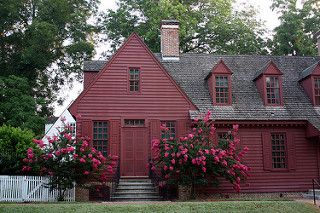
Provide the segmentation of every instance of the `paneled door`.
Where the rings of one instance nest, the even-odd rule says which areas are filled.
[[[148,153],[147,132],[147,128],[131,127],[124,127],[122,130],[121,156],[121,176],[148,176],[148,171],[146,165],[148,162]]]

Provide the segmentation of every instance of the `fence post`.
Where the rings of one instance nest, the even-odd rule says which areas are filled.
[[[26,201],[27,196],[27,192],[28,186],[27,177],[25,176],[23,176],[22,181],[22,185],[21,183],[22,187],[22,202]]]

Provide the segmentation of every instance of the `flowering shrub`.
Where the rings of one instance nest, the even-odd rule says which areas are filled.
[[[98,179],[101,183],[105,183],[108,179],[108,175],[114,173],[113,168],[116,164],[117,156],[110,156],[107,158],[100,152],[91,147],[88,139],[83,139],[78,141],[72,138],[71,131],[72,126],[66,125],[65,126],[64,130],[59,132],[58,136],[48,137],[48,144],[44,144],[43,140],[38,140],[34,139],[33,141],[40,149],[40,151],[34,153],[34,149],[30,147],[27,151],[26,158],[23,159],[24,165],[22,169],[25,172],[36,171],[41,175],[50,175],[50,180],[49,185],[51,189],[58,189],[60,194],[59,195],[60,200],[63,199],[65,191],[74,187],[74,183],[80,184],[80,185],[90,178]]]
[[[195,119],[193,123],[193,128],[187,136],[177,139],[171,138],[152,141],[152,149],[153,161],[151,170],[161,172],[166,182],[183,185],[192,185],[192,190],[195,185],[206,185],[210,184],[218,186],[220,178],[224,178],[233,184],[235,191],[239,192],[240,188],[240,181],[248,176],[249,167],[241,163],[241,159],[248,150],[247,146],[240,150],[239,145],[240,140],[237,136],[238,129],[238,125],[233,125],[233,129],[226,134],[226,139],[217,140],[216,136],[216,129],[213,123],[209,120],[211,113],[209,111],[202,120]],[[169,131],[165,126],[161,126],[162,131]]]

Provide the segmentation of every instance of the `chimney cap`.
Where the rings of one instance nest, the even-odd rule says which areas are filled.
[[[179,25],[179,21],[177,20],[171,19],[173,20],[162,20],[161,22],[161,26],[164,25]]]

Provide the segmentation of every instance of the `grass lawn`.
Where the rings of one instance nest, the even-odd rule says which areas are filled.
[[[158,212],[169,213],[173,212],[177,213],[200,212],[217,213],[221,212],[225,213],[230,212],[234,213],[237,212],[248,212],[271,213],[275,212],[284,213],[288,212],[289,213],[313,213],[320,212],[319,209],[311,204],[307,204],[293,201],[229,201],[225,202],[176,202],[170,203],[166,202],[161,204],[127,204],[87,203],[64,203],[42,204],[16,204],[12,203],[0,204],[0,212],[19,213],[31,213],[72,212],[110,212],[114,213],[121,212]]]

